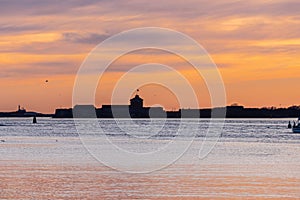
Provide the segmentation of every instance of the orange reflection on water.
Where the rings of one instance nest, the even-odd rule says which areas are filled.
[[[9,164],[1,161],[0,170],[0,177],[1,199],[295,199],[299,198],[300,178],[284,178],[265,176],[251,176],[227,175],[225,171],[234,168],[231,166],[209,166],[204,170],[197,170],[186,166],[174,167],[151,174],[129,174],[113,171],[105,167],[98,166],[72,165],[43,165],[8,161]],[[220,173],[216,173],[209,168],[220,170]]]

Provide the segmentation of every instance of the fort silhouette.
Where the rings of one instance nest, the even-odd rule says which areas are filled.
[[[92,105],[77,105],[73,108],[65,109],[57,109],[53,117],[56,118],[88,118],[92,117],[103,118],[212,118],[211,113],[217,113],[212,117],[241,118],[294,118],[300,116],[300,106],[292,106],[288,108],[279,108],[277,109],[273,107],[267,108],[244,108],[243,106],[235,105],[224,107],[215,108],[199,109],[180,109],[177,111],[166,111],[161,107],[143,107],[143,100],[137,93],[134,98],[130,99],[130,105],[104,105],[100,108],[96,108]],[[75,116],[72,115],[76,112]],[[224,112],[226,113],[224,117]]]
[[[130,101],[130,105],[104,105],[100,108],[97,108],[93,105],[77,105],[72,108],[57,108],[54,114],[46,114],[34,112],[28,112],[19,106],[17,111],[9,112],[0,112],[0,117],[42,117],[65,118],[135,118],[212,118],[211,113],[218,113],[212,117],[241,118],[296,118],[300,116],[300,106],[293,106],[286,108],[277,108],[273,107],[265,108],[244,108],[243,106],[235,105],[216,108],[194,109],[180,109],[176,111],[166,111],[161,107],[144,107],[142,98],[137,93]],[[226,116],[222,115],[226,110]]]

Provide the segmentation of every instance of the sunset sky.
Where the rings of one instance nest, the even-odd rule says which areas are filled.
[[[128,1],[80,0],[0,0],[0,66],[1,70],[0,89],[1,93],[0,106],[0,111],[8,111],[15,110],[19,104],[29,110],[42,112],[53,113],[56,107],[72,107],[72,90],[77,71],[87,55],[98,44],[110,36],[129,29],[144,27],[162,27],[176,30],[192,37],[207,50],[219,69],[225,85],[228,104],[238,103],[248,107],[258,107],[269,106],[284,107],[292,105],[300,105],[300,94],[299,90],[300,76],[300,4],[299,0],[270,0],[266,1],[256,0],[221,0],[213,1],[203,0],[165,1],[161,0],[157,1],[135,0]],[[142,52],[134,52],[116,60],[100,82],[96,98],[97,106],[110,103],[112,91],[115,83],[129,67],[151,62],[157,62],[172,66],[188,78],[197,94],[200,107],[210,107],[209,95],[206,90],[204,82],[191,71],[185,61],[174,55],[164,52],[158,53],[150,50]],[[158,104],[162,105],[167,109],[177,109],[178,103],[173,93],[156,85],[147,85],[140,89],[140,93],[144,98],[147,106]],[[149,70],[148,75],[156,76],[156,73],[164,73]],[[166,75],[166,79],[173,80],[171,76]]]

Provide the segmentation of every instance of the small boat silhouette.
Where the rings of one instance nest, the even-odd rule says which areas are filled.
[[[297,121],[297,123],[294,122],[293,128],[292,129],[293,133],[300,133],[300,116]]]

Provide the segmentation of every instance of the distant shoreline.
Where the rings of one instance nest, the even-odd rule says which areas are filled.
[[[300,106],[293,106],[286,108],[277,108],[273,107],[265,108],[244,108],[243,106],[235,105],[214,108],[194,109],[180,109],[176,111],[165,111],[163,107],[144,107],[142,98],[137,94],[134,98],[130,99],[130,105],[104,105],[100,108],[97,108],[93,105],[77,105],[72,108],[62,108],[56,109],[54,114],[46,114],[34,112],[29,112],[27,111],[19,105],[17,111],[9,112],[0,112],[0,118],[21,117],[41,117],[64,118],[296,118],[300,117]]]
[[[300,107],[280,108],[245,108],[241,106],[228,106],[223,108],[203,109],[181,109],[177,111],[160,111],[155,113],[151,115],[151,108],[146,108],[146,110],[139,112],[139,110],[131,110],[129,106],[126,110],[117,110],[111,109],[96,108],[92,106],[85,106],[82,108],[57,109],[52,118],[103,118],[225,118],[288,118],[298,118],[300,115]],[[77,115],[73,116],[74,110]],[[212,117],[211,112],[215,113],[213,117]],[[223,112],[226,112],[226,116],[224,116]],[[94,116],[89,116],[92,112]]]
[[[149,115],[149,110],[152,108],[147,108],[148,112],[141,113],[137,112],[140,115],[133,115],[130,112],[130,116],[126,115],[125,111],[120,112],[117,110],[113,115],[111,109],[103,111],[103,108],[90,107],[86,107],[89,113],[93,108],[94,110],[95,116],[89,116],[85,114],[86,110],[82,110],[83,115],[75,117],[74,118],[109,118],[107,119],[114,118],[211,118],[212,111],[216,112],[220,111],[224,112],[226,108],[226,118],[298,118],[300,115],[300,107],[295,106],[287,108],[245,108],[241,106],[228,106],[225,108],[201,109],[181,109],[177,111],[160,111],[160,113],[154,113],[154,116]],[[22,112],[18,111],[10,112],[0,112],[0,118],[22,118],[35,117],[33,116],[40,117],[63,118],[73,118],[73,114],[74,109],[70,108],[65,109],[56,109],[56,112],[53,114],[47,114],[32,112]],[[212,118],[222,118],[225,116],[219,116],[217,115]],[[186,113],[183,116],[182,113]]]

